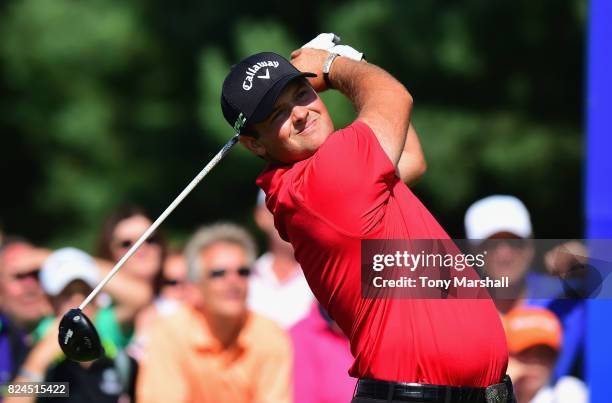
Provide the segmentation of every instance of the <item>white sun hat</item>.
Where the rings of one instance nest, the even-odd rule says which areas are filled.
[[[100,279],[100,271],[93,258],[86,253],[78,249],[70,247],[66,247],[53,252],[45,261],[42,266],[40,274],[40,282],[43,289],[48,295],[56,296],[62,292],[68,284],[76,280],[80,280],[89,285],[92,289],[96,287]]]
[[[486,239],[497,233],[506,232],[513,234],[521,238],[528,238],[532,236],[532,226],[529,213],[526,207],[518,198],[508,195],[492,195],[477,201],[470,206],[465,215],[465,226],[466,238],[475,240]]]

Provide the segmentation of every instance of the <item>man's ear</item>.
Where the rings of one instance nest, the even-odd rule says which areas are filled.
[[[261,158],[265,159],[267,154],[264,146],[260,142],[257,138],[250,136],[244,135],[239,136],[239,142],[244,146],[252,153]]]

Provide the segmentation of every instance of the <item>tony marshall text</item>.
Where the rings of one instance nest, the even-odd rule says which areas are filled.
[[[373,286],[377,288],[435,288],[448,290],[452,284],[454,288],[464,287],[469,288],[507,288],[509,284],[509,280],[507,276],[503,276],[498,279],[494,279],[487,277],[480,279],[469,279],[465,277],[455,277],[451,279],[430,279],[429,277],[423,276],[417,278],[405,277],[401,277],[397,279],[387,279],[379,276],[373,278]]]

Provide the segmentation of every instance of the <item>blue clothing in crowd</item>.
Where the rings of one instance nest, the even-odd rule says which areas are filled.
[[[586,320],[586,305],[584,299],[568,299],[565,294],[561,279],[548,275],[536,273],[530,273],[527,277],[527,296],[525,304],[531,306],[547,308],[557,316],[561,323],[563,330],[563,340],[557,363],[553,375],[553,383],[563,376],[568,375],[577,375],[582,377],[581,373],[571,373],[584,348]]]

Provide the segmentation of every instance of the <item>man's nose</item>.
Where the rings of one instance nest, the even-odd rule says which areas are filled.
[[[235,283],[239,283],[245,281],[245,278],[239,274],[237,270],[229,270],[227,274],[227,278],[228,282]]]
[[[34,276],[29,276],[21,280],[22,286],[26,289],[30,291],[32,290],[36,291],[41,290],[41,288],[40,283],[38,278]]]
[[[296,105],[295,107],[294,105],[292,112],[292,116],[294,124],[301,123],[305,122],[307,118],[308,114],[308,109],[302,106],[298,105]]]
[[[506,259],[512,258],[516,253],[515,249],[513,249],[511,245],[505,242],[501,242],[498,246],[496,251],[498,255]]]

